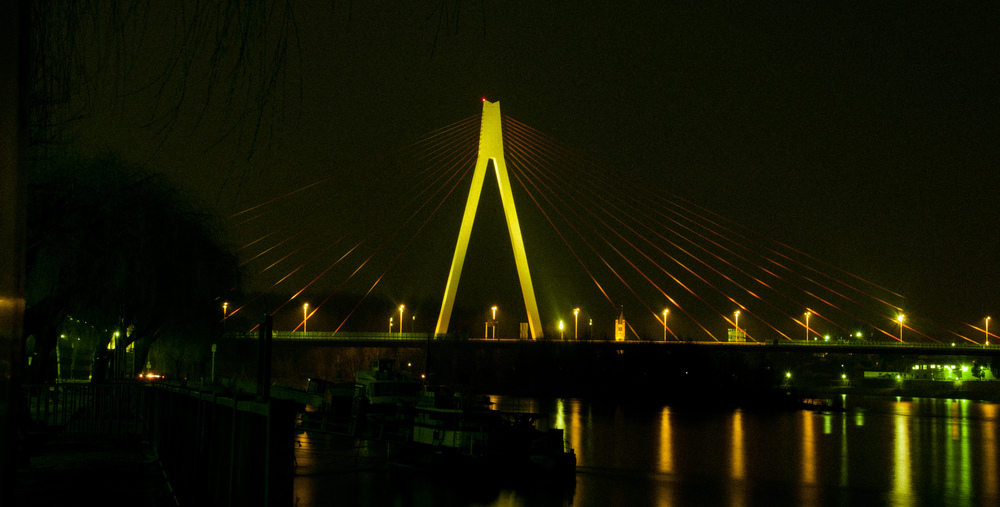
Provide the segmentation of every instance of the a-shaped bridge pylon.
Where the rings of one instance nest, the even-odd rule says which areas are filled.
[[[435,333],[440,334],[447,333],[466,253],[488,165],[492,161],[496,174],[503,207],[528,318],[531,335],[533,339],[541,338],[543,334],[527,260],[504,157],[501,122],[500,102],[490,102],[483,100],[483,107],[478,157],[463,217],[439,316]]]

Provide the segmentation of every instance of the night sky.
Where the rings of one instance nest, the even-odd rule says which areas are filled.
[[[990,2],[786,2],[719,4],[700,2],[494,2],[457,4],[378,2],[373,5],[293,5],[297,31],[285,63],[284,106],[266,116],[268,129],[248,161],[246,144],[219,136],[231,122],[222,117],[218,88],[197,125],[205,88],[196,78],[167,141],[145,127],[157,98],[139,77],[162,64],[170,44],[154,42],[170,30],[151,30],[147,43],[134,49],[146,62],[124,87],[135,93],[96,100],[80,129],[80,145],[94,151],[109,149],[164,173],[224,217],[327,177],[332,179],[267,216],[265,229],[303,230],[303,237],[376,226],[374,205],[398,188],[406,169],[393,165],[391,154],[417,137],[480,112],[482,98],[502,102],[504,114],[605,162],[623,181],[668,192],[905,296],[917,307],[931,307],[978,326],[991,313],[1000,331],[999,140],[1000,136],[1000,5]],[[422,249],[431,259],[418,271],[406,262],[375,291],[394,304],[424,297],[438,304],[454,242],[453,236]],[[533,236],[525,238],[537,286],[564,269],[554,251],[542,246],[532,258]],[[497,282],[477,275],[493,268],[470,259],[463,281],[470,294]],[[570,301],[555,289],[538,288],[543,322],[552,318],[554,300]],[[450,206],[452,223],[439,227],[457,233],[467,182]],[[507,308],[520,306],[513,277],[499,303]],[[566,282],[567,290],[586,290],[589,282],[582,275]],[[468,307],[485,308],[494,300],[466,294]],[[332,281],[308,294],[310,301],[327,296]],[[243,244],[253,234],[232,230],[234,244]],[[588,294],[580,305],[597,308],[601,299]],[[545,227],[523,223],[527,233]],[[603,323],[615,317],[601,307]],[[530,204],[515,194],[522,210]]]

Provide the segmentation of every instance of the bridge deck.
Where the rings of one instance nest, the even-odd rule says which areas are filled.
[[[1000,346],[986,346],[978,344],[910,343],[861,341],[778,341],[767,343],[759,342],[661,341],[630,340],[626,341],[583,340],[529,340],[466,338],[448,335],[425,333],[334,333],[312,332],[273,332],[273,340],[285,343],[294,342],[319,346],[342,347],[420,348],[428,345],[459,344],[480,348],[510,348],[528,346],[551,347],[587,347],[606,350],[647,350],[651,347],[674,347],[678,348],[765,352],[795,352],[838,353],[991,356],[1000,356]],[[252,340],[257,339],[254,335],[241,338]]]

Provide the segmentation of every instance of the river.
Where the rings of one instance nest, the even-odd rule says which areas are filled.
[[[558,506],[758,506],[884,505],[899,506],[950,505],[1000,506],[1000,454],[997,449],[1000,433],[1000,404],[951,399],[877,397],[842,395],[824,402],[831,410],[756,411],[749,409],[711,410],[664,406],[648,406],[568,398],[545,399],[491,396],[499,410],[536,412],[547,415],[547,425],[564,429],[566,440],[578,455],[575,484],[505,484],[485,477],[473,482],[439,474],[385,467],[384,445],[367,445],[350,438],[308,433],[298,434],[296,452],[295,503],[299,506],[357,505],[362,506]]]

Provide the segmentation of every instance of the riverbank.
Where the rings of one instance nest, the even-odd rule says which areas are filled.
[[[956,381],[922,380],[866,379],[858,381],[853,381],[844,385],[813,386],[796,388],[800,398],[824,398],[846,394],[872,396],[897,396],[915,398],[964,399],[980,401],[1000,402],[1000,381],[980,381],[976,380]]]

